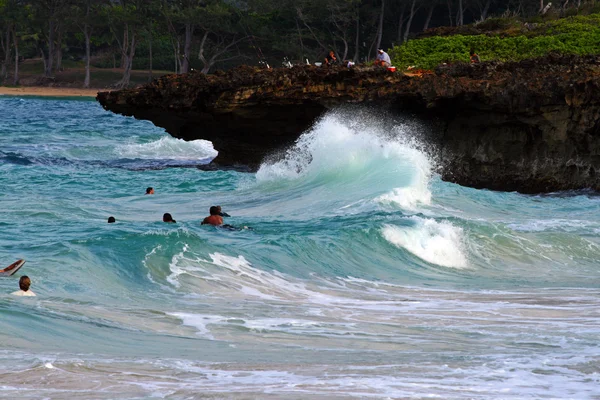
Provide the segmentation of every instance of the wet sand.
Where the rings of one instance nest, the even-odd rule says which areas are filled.
[[[0,86],[0,95],[30,96],[68,97],[96,97],[97,92],[107,90],[105,89],[62,88],[56,87],[4,87]]]

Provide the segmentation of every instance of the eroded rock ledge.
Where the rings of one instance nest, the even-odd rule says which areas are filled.
[[[468,186],[529,193],[586,188],[600,189],[600,90],[600,57],[552,56],[515,63],[484,63],[477,65],[460,64],[438,68],[435,73],[416,76],[371,69],[319,68],[310,66],[267,70],[245,66],[211,75],[197,73],[164,76],[141,88],[99,93],[98,100],[106,110],[151,121],[175,137],[187,140],[204,139],[212,141],[219,154],[212,164],[218,168],[257,168],[264,157],[291,144],[327,110],[348,103],[369,105],[402,112],[409,110],[427,119],[435,118],[440,129],[432,138],[442,157],[440,173],[444,179]]]

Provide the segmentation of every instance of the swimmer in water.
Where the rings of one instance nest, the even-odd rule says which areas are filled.
[[[173,219],[170,213],[165,213],[163,216],[163,222],[168,223],[176,223],[176,220]]]
[[[19,283],[20,290],[11,293],[12,295],[21,296],[35,296],[37,295],[30,290],[31,281],[29,277],[27,276],[21,276]]]
[[[211,225],[215,226],[219,226],[223,225],[223,217],[221,216],[220,207],[216,206],[211,206],[209,210],[210,215],[203,220],[201,224],[204,225],[208,224]]]

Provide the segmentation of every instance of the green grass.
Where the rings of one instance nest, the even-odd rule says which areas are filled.
[[[530,58],[540,57],[552,52],[583,55],[600,53],[600,14],[592,14],[585,16],[575,16],[537,24],[524,29],[516,29],[514,23],[504,25],[505,30],[495,31],[491,34],[440,36],[434,36],[407,42],[390,50],[390,55],[395,66],[402,69],[408,66],[414,66],[425,69],[431,69],[442,63],[469,62],[469,49],[475,50],[483,61],[497,60],[502,61],[517,61]]]

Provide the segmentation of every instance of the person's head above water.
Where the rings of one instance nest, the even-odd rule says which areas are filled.
[[[146,193],[144,194],[154,194],[154,190],[153,187],[149,187],[146,189]]]
[[[115,223],[116,221],[115,217],[111,216],[108,219],[108,223]]]
[[[21,276],[20,280],[19,281],[19,286],[21,290],[25,291],[25,292],[29,290],[31,283],[31,281],[29,277],[25,275],[26,276]]]
[[[223,224],[223,219],[221,215],[220,210],[218,206],[211,206],[209,210],[210,214],[211,215],[207,217],[202,221],[202,225],[209,224],[209,225],[218,226]]]
[[[217,215],[219,215],[223,217],[230,217],[230,215],[226,213],[222,212],[222,210],[221,206],[216,206],[217,208]]]
[[[176,223],[176,220],[173,219],[170,213],[165,213],[163,216],[163,222],[170,223]]]

